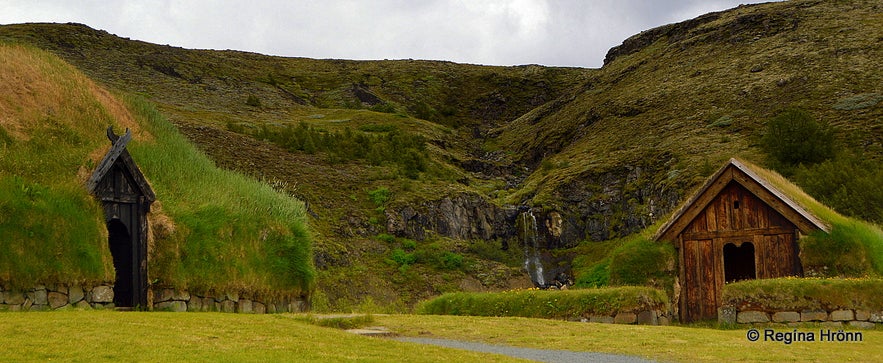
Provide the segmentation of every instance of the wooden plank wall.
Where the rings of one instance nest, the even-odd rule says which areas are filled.
[[[768,278],[801,275],[795,238],[796,226],[738,183],[731,182],[697,215],[680,236],[682,267],[682,292],[680,308],[683,320],[690,321],[715,318],[724,278],[723,245],[733,243],[738,246],[746,242],[754,243],[756,274],[757,278]]]

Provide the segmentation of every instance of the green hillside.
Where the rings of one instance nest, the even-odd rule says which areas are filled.
[[[264,184],[234,172],[219,169],[201,152],[195,149],[150,103],[139,98],[114,96],[53,54],[27,46],[0,43],[0,107],[3,117],[0,126],[0,237],[0,283],[7,287],[30,288],[38,284],[66,283],[71,284],[113,281],[113,265],[108,247],[103,211],[83,185],[109,146],[103,131],[109,125],[134,132],[130,151],[159,197],[149,218],[151,222],[149,277],[153,283],[206,292],[211,290],[263,294],[307,294],[315,287],[315,273],[311,258],[311,237],[307,229],[303,203]]]
[[[317,306],[344,309],[352,307],[403,309],[424,298],[447,292],[498,290],[532,285],[523,269],[532,240],[537,242],[550,279],[559,272],[569,273],[574,256],[586,267],[644,240],[634,235],[662,222],[703,179],[732,156],[780,171],[819,200],[846,215],[883,223],[879,185],[883,182],[883,49],[883,4],[869,0],[828,1],[802,0],[744,6],[645,31],[611,49],[601,69],[560,68],[537,66],[498,67],[415,60],[356,61],[274,57],[235,51],[190,50],[129,40],[79,24],[24,24],[0,26],[0,41],[29,44],[55,54],[107,89],[145,99],[220,167],[247,174],[303,201],[313,235],[313,258],[317,271]],[[831,127],[836,155],[818,163],[780,165],[763,146],[768,122],[787,109],[796,109]],[[162,269],[167,272],[190,276],[185,269]],[[535,226],[522,222],[527,215],[535,217]],[[174,208],[163,201],[170,215]]]

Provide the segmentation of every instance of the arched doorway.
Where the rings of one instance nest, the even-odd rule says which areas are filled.
[[[118,219],[112,219],[107,224],[109,239],[109,246],[113,259],[113,263],[116,274],[114,289],[114,304],[118,307],[133,307],[133,288],[135,284],[133,280],[135,274],[133,254],[133,248],[131,236],[125,225]]]
[[[754,244],[749,242],[744,242],[738,247],[733,243],[727,243],[723,248],[725,282],[731,282],[749,279],[756,279],[755,256],[755,251]]]

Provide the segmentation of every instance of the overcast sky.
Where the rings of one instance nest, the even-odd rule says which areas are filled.
[[[77,1],[55,0],[0,0],[0,24],[32,22],[77,22],[124,37],[188,48],[241,50],[273,55],[319,58],[362,59],[425,59],[495,65],[538,64],[552,66],[600,67],[607,50],[640,31],[666,24],[690,19],[705,13],[733,8],[742,3],[755,3],[764,1],[740,0],[432,0],[316,1],[252,0],[219,1],[199,0],[91,0]]]

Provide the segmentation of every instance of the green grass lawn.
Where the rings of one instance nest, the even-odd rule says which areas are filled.
[[[816,326],[800,327],[798,331],[815,333],[816,342],[794,342],[790,344],[763,340],[764,327],[758,327],[761,335],[760,341],[752,342],[746,338],[747,328],[731,330],[678,326],[643,326],[568,322],[564,321],[513,317],[493,318],[486,317],[390,315],[386,316],[375,316],[375,324],[384,326],[402,335],[465,340],[532,348],[574,350],[633,355],[661,361],[692,362],[702,361],[719,362],[750,361],[808,361],[831,362],[855,361],[870,362],[883,361],[883,352],[878,348],[883,339],[883,330],[856,330],[852,328],[830,328],[835,332],[839,329],[851,332],[862,331],[863,342],[819,342],[819,329],[829,329]],[[781,326],[768,328],[781,333],[793,332],[794,328]]]
[[[141,361],[160,362],[183,361],[235,361],[276,362],[287,361],[332,362],[339,361],[390,362],[430,362],[439,361],[460,362],[477,361],[500,362],[519,361],[502,356],[468,352],[451,349],[359,336],[334,329],[311,325],[290,314],[259,315],[204,313],[113,312],[109,311],[60,311],[36,313],[0,313],[0,360],[4,362],[29,361]]]
[[[310,325],[308,316],[288,314],[270,315],[89,311],[0,313],[0,361],[173,361],[371,361],[422,362],[511,361],[505,357],[354,335],[335,329]],[[666,361],[882,361],[883,353],[877,348],[883,340],[883,330],[862,330],[863,342],[795,342],[791,344],[746,340],[747,329],[726,330],[673,326],[635,326],[568,322],[542,319],[397,315],[375,315],[372,324],[386,327],[404,336],[456,339],[534,348],[619,353]],[[793,328],[775,327],[776,332],[792,332]],[[819,327],[806,326],[799,331],[819,331]]]

